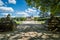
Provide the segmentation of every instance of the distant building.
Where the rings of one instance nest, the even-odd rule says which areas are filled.
[[[26,17],[27,19],[27,21],[31,21],[34,20],[34,17]]]

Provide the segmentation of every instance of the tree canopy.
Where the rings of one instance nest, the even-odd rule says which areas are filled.
[[[50,14],[60,13],[60,0],[25,0],[29,6],[34,7],[41,10],[41,11],[45,12],[50,11],[52,13]],[[39,9],[39,7],[40,7],[40,8]]]

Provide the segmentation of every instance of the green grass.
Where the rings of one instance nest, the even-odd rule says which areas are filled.
[[[22,24],[22,21],[18,21],[14,20],[16,23],[17,24]]]
[[[44,24],[46,22],[44,21],[38,21],[38,24]]]

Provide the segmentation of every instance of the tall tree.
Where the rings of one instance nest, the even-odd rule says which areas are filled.
[[[9,22],[11,19],[10,18],[10,14],[8,14],[6,18]]]
[[[41,11],[45,12],[50,11],[52,13],[50,14],[60,13],[60,0],[26,0],[27,4],[32,7],[34,7],[41,10]]]

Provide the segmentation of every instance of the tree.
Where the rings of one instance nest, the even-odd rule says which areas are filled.
[[[11,19],[10,18],[10,14],[8,14],[6,18],[9,22]]]
[[[58,30],[60,30],[60,26],[59,22],[60,22],[59,18],[53,16],[55,15],[53,14],[60,13],[60,0],[26,0],[27,4],[32,7],[34,7],[41,10],[41,11],[45,13],[50,11],[51,15],[50,19],[48,21],[48,26],[50,30],[54,32]],[[52,20],[53,20],[53,21],[52,22]]]
[[[39,12],[40,17],[44,17],[44,15],[45,13],[41,11],[40,14]]]
[[[27,4],[32,7],[34,7],[41,10],[41,11],[46,12],[50,11],[52,15],[53,14],[54,15],[56,13],[60,13],[60,0],[26,0]]]

